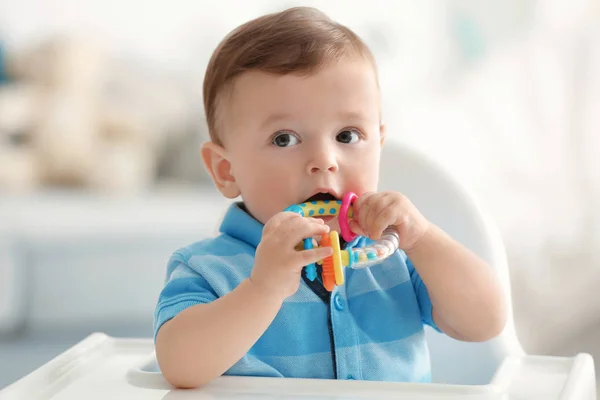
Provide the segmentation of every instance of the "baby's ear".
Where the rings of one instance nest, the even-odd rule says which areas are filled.
[[[383,145],[385,140],[386,134],[386,127],[384,124],[380,124],[380,143],[382,147]]]
[[[240,191],[237,185],[234,177],[231,173],[231,164],[227,157],[226,150],[221,146],[211,141],[203,144],[201,148],[201,155],[206,169],[210,175],[218,190],[227,198],[232,199],[240,195]]]

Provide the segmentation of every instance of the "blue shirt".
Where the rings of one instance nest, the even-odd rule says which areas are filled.
[[[424,323],[436,328],[432,319],[432,306],[425,286],[411,263],[403,252],[397,251],[382,263],[366,269],[357,270],[345,267],[345,284],[328,293],[318,281],[311,282],[304,275],[297,293],[286,299],[271,325],[244,356],[225,373],[231,375],[309,378],[327,378],[414,382],[430,382],[430,360],[424,332]],[[219,236],[198,242],[174,252],[168,264],[165,287],[160,294],[155,313],[154,338],[162,325],[187,307],[208,303],[232,291],[244,280],[250,277],[256,248],[261,238],[263,225],[248,214],[236,203],[228,209],[221,226]]]

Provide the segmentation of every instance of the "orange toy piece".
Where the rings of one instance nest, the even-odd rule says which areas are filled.
[[[334,260],[333,262],[333,257],[329,256],[322,260],[322,275],[323,287],[330,292],[334,289],[335,285]],[[331,246],[331,242],[330,238],[328,234],[323,234],[320,245],[323,247]]]

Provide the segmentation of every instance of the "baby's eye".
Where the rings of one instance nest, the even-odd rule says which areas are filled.
[[[272,143],[278,147],[289,147],[295,145],[299,143],[299,139],[297,137],[290,133],[281,133],[279,134],[273,138]]]
[[[347,144],[352,144],[358,142],[360,139],[360,135],[358,131],[354,129],[346,129],[342,131],[336,136],[336,140],[339,142]]]

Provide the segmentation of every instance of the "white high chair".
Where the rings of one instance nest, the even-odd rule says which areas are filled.
[[[509,320],[503,334],[485,343],[466,343],[457,341],[427,328],[426,334],[431,354],[433,384],[421,384],[243,377],[221,377],[202,389],[187,391],[172,390],[162,377],[155,361],[152,339],[124,339],[112,338],[100,333],[91,336],[29,375],[0,392],[0,399],[110,399],[115,398],[142,399],[223,399],[228,398],[251,399],[275,396],[279,398],[310,399],[359,398],[464,399],[596,399],[596,386],[593,361],[590,355],[580,354],[571,358],[526,355],[517,338],[513,323],[508,272],[502,240],[494,225],[463,187],[440,166],[418,151],[389,140],[383,150],[380,190],[397,190],[407,195],[427,217],[484,259],[497,271],[507,295]]]
[[[493,223],[463,186],[442,167],[422,153],[403,145],[392,142],[385,144],[382,156],[380,190],[391,190],[398,191],[406,195],[428,219],[439,226],[451,236],[476,253],[495,269],[503,286],[509,312],[508,322],[504,331],[499,337],[484,343],[468,343],[455,340],[426,326],[426,333],[432,361],[432,381],[442,383],[467,384],[471,385],[488,383],[504,358],[509,355],[522,356],[524,352],[517,338],[513,322],[510,283],[507,263],[504,246],[499,232]],[[460,368],[456,364],[460,359]]]

